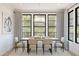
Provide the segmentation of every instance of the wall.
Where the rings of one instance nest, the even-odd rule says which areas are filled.
[[[14,11],[14,37],[18,37],[19,41],[21,38],[21,26],[22,20],[21,22],[22,16],[20,11]]]
[[[68,37],[68,11],[66,9],[64,12],[64,45],[66,50],[70,49],[69,48],[69,44]]]
[[[61,10],[57,12],[56,11],[57,19],[57,36],[60,40],[62,36],[63,38],[64,34],[64,12],[65,11]]]
[[[77,4],[75,5],[69,9],[66,8],[65,12],[64,13],[64,23],[65,21],[64,27],[64,31],[65,43],[65,47],[67,50],[69,45],[69,51],[76,55],[79,55],[79,44],[75,43],[75,8],[79,6],[79,4]],[[74,10],[74,17],[73,15],[74,19],[73,23],[74,25],[74,40],[73,38],[74,42],[68,41],[68,17],[67,19],[68,15],[67,15],[69,11],[72,11],[70,10]]]
[[[2,55],[8,51],[10,51],[13,47],[13,30],[14,32],[13,27],[13,19],[14,21],[13,16],[13,9],[10,8],[6,6],[0,4],[0,55]],[[3,13],[3,17],[8,16],[10,16],[12,21],[12,32],[6,32],[8,33],[3,32],[3,26],[2,28],[3,25],[2,20],[3,22],[2,15],[2,11]]]
[[[57,36],[59,39],[64,36],[64,14],[63,10],[61,10],[56,13],[57,17],[57,30],[58,36]],[[15,19],[15,29],[14,33],[15,33],[14,35],[15,37],[18,36],[20,40],[21,36],[21,29],[20,31],[21,27],[21,18],[22,20],[21,12],[19,11],[15,11],[15,17],[14,15]],[[48,36],[48,29],[47,31],[48,26],[48,22],[46,22],[47,26],[46,27],[46,36]],[[33,21],[33,14],[40,14],[38,13],[24,13],[27,14],[32,14],[32,23]],[[39,46],[37,47],[42,47],[42,42],[40,40],[38,43]],[[54,13],[40,13],[42,14],[46,14],[46,16],[47,16],[49,15],[47,14],[54,14]],[[32,24],[32,37],[33,35],[33,22]],[[46,18],[46,21],[48,21],[48,17],[47,17]]]

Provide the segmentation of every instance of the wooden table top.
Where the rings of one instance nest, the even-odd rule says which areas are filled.
[[[50,40],[51,39],[53,41],[59,41],[59,39],[57,38],[46,38],[44,39],[49,39]],[[31,38],[22,38],[21,42],[22,41],[26,41],[30,39],[33,39]],[[36,39],[37,41],[41,41],[45,40],[41,38],[40,39]]]

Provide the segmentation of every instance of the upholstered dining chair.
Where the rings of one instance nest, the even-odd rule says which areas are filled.
[[[58,47],[59,48],[63,49],[63,53],[64,51],[64,37],[61,37],[61,40],[56,42],[55,43],[54,47],[55,49],[56,52]]]
[[[39,36],[34,36],[34,39],[38,40],[42,38]]]
[[[15,37],[15,43],[14,41],[15,45],[14,43],[15,53],[18,48],[22,48],[22,51],[24,51],[24,45],[23,41],[21,41],[17,38],[19,37]]]
[[[44,39],[43,42],[43,55],[45,51],[45,49],[49,48],[48,49],[52,55],[52,39]]]
[[[37,43],[36,39],[29,39],[29,52],[33,49],[35,49],[36,50],[36,54],[37,54]]]

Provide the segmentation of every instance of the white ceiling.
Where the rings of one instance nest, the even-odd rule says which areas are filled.
[[[7,5],[15,9],[15,10],[19,10],[23,12],[56,12],[60,10],[62,10],[76,3],[8,3],[4,5]]]

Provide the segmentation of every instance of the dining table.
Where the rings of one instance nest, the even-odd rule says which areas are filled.
[[[33,38],[21,38],[21,41],[27,41],[27,53],[29,53],[29,40]],[[50,38],[52,37],[48,38],[42,38],[42,37],[39,39],[35,39],[38,41],[43,41],[45,39],[49,39],[50,40],[51,39],[53,41],[61,41],[57,38]]]

